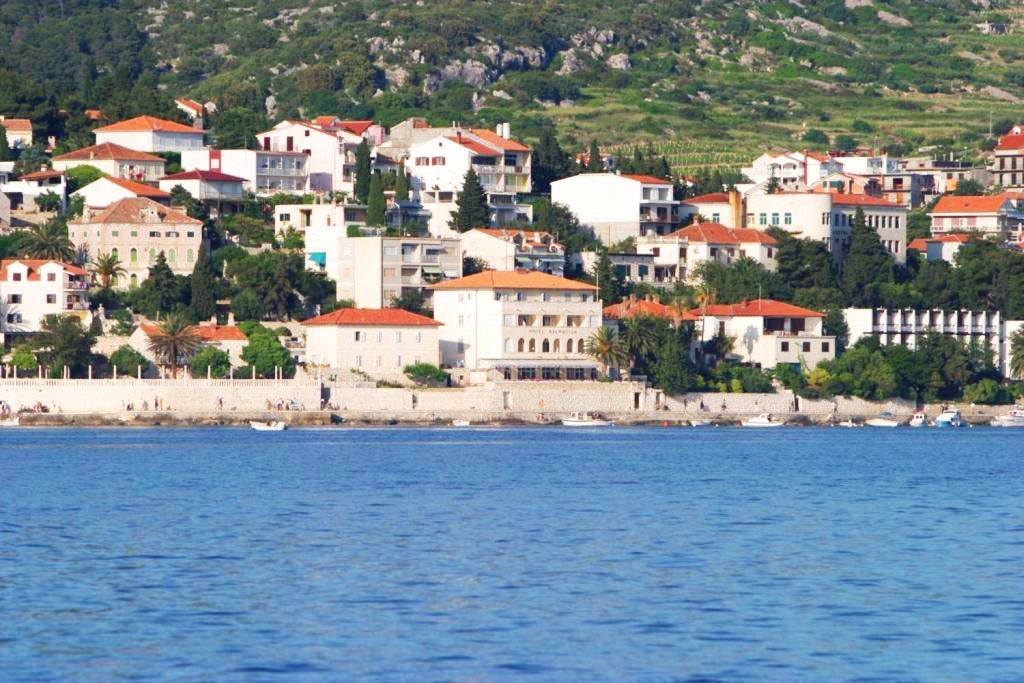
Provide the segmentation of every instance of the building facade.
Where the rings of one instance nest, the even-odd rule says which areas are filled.
[[[627,239],[635,239],[654,234],[666,234],[678,228],[681,218],[679,202],[674,200],[672,183],[666,180],[649,176],[608,173],[585,173],[555,181],[551,185],[551,202],[566,205],[576,216],[582,225],[590,229],[604,245],[613,246]]]
[[[555,241],[553,236],[548,232],[513,229],[499,229],[479,228],[462,233],[460,238],[464,256],[481,259],[490,270],[509,271],[520,269],[535,270],[559,276],[564,275],[565,263],[565,251],[563,246]]]
[[[47,315],[75,315],[84,320],[89,312],[89,275],[87,271],[71,264],[49,260],[25,259],[0,260],[0,342],[7,344],[18,335],[40,332],[43,321]]]
[[[1024,187],[1024,128],[1018,125],[1013,127],[1007,134],[1000,139],[993,153],[992,163],[989,169],[992,174],[995,185],[1003,187],[1016,188]]]
[[[85,206],[96,208],[104,208],[121,199],[143,197],[168,206],[170,202],[170,193],[153,186],[121,178],[108,176],[98,179],[74,192],[71,197],[82,197]]]
[[[1024,213],[1020,209],[1017,202],[1004,194],[980,196],[942,196],[928,215],[931,219],[931,233],[936,236],[952,233],[972,232],[1000,240],[1020,241],[1024,227]]]
[[[92,166],[111,177],[121,178],[138,182],[155,182],[164,175],[165,160],[159,156],[130,149],[121,145],[110,143],[104,143],[53,157],[53,169],[64,171],[80,166]]]
[[[654,259],[654,279],[658,282],[675,282],[697,279],[697,268],[706,261],[728,265],[742,258],[749,258],[772,272],[776,269],[776,240],[765,232],[747,228],[731,229],[716,223],[697,223],[683,228],[667,235],[646,237],[637,242],[637,254],[651,254]]]
[[[204,145],[204,131],[183,124],[150,116],[140,116],[95,129],[94,133],[97,145],[111,143],[142,152],[179,152],[202,149]]]
[[[0,126],[3,130],[7,139],[7,143],[11,149],[19,149],[31,146],[33,142],[33,132],[31,120],[18,118],[9,118],[0,114]]]
[[[279,193],[306,193],[309,188],[307,156],[300,152],[285,152],[236,149],[232,150],[198,150],[182,152],[181,163],[184,171],[212,171],[244,179],[244,189],[262,196],[267,196]]]

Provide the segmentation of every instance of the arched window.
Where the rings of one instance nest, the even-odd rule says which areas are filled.
[[[176,250],[174,249],[170,249],[167,257],[168,261],[172,262],[176,262]]]
[[[572,353],[573,351],[573,341],[571,338],[567,340],[566,347],[566,352],[568,353]]]
[[[577,340],[577,353],[587,353],[587,348],[584,339],[580,338],[582,339]]]
[[[529,342],[529,352],[536,352],[536,340],[532,338]]]
[[[133,263],[137,263],[138,259],[138,252],[136,248],[132,248],[130,251],[130,262]]]
[[[152,248],[149,251],[149,261],[154,264],[157,260],[157,253],[156,249]]]
[[[112,248],[110,253],[116,260],[119,256],[119,253],[117,248],[115,247],[116,248]]]
[[[522,354],[525,350],[525,340],[521,338],[519,338],[517,346],[517,351]]]
[[[550,345],[549,340],[545,339],[544,339],[542,343],[542,352],[545,353],[549,353],[551,349],[550,350]]]
[[[194,261],[195,256],[194,254],[194,250],[190,248],[190,249],[187,250],[187,262],[189,263],[193,263]]]
[[[559,339],[555,339],[553,345],[553,349],[554,353],[560,353],[561,351],[561,344]]]
[[[130,277],[129,286],[130,288],[134,288],[138,286],[138,278],[137,274],[132,273]]]
[[[512,350],[512,342],[511,338],[506,338],[504,342],[504,348],[505,352],[511,352]]]

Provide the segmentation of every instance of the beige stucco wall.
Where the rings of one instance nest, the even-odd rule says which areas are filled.
[[[311,325],[306,328],[306,359],[308,364],[331,369],[354,370],[364,372],[372,378],[390,381],[405,381],[403,370],[405,366],[421,362],[435,365],[439,363],[438,328],[433,326],[369,326]]]
[[[76,249],[86,251],[90,260],[101,254],[110,254],[116,249],[122,265],[127,272],[114,285],[119,289],[128,289],[134,276],[139,284],[148,277],[149,268],[156,263],[157,256],[162,250],[167,260],[167,264],[176,275],[189,275],[193,270],[202,240],[202,226],[197,223],[108,223],[100,224],[71,222],[69,226],[69,236]],[[151,230],[160,233],[160,237],[149,237]],[[166,236],[170,232],[178,232],[178,237]],[[132,260],[132,249],[136,250],[136,258]]]

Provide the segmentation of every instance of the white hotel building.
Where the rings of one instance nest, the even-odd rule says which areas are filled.
[[[434,318],[444,326],[440,328],[441,359],[445,366],[466,369],[471,384],[490,380],[588,380],[597,378],[599,365],[586,351],[587,341],[602,325],[602,309],[595,286],[535,271],[484,272],[434,285]]]
[[[49,260],[23,259],[0,260],[0,343],[4,342],[8,336],[39,332],[42,322],[47,315],[72,314],[84,319],[88,316],[89,302],[89,273],[83,269],[67,263]]]

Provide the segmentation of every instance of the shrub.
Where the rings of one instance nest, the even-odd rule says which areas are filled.
[[[964,399],[970,403],[981,404],[1000,404],[1011,403],[1013,400],[1009,392],[998,384],[994,379],[986,378],[964,387]]]
[[[417,363],[404,367],[404,374],[414,383],[421,386],[430,386],[435,387],[447,385],[448,375],[446,372],[434,365],[427,363]]]
[[[38,367],[38,361],[31,349],[27,344],[21,344],[15,348],[12,358],[11,363],[19,372],[29,372],[36,371]]]
[[[149,367],[150,363],[148,359],[135,349],[128,345],[122,345],[113,353],[109,356],[109,362],[111,366],[116,366],[118,372],[126,375],[137,376],[140,371],[144,374]]]
[[[229,353],[211,346],[205,346],[197,352],[190,362],[190,372],[195,377],[203,377],[207,375],[208,369],[213,378],[223,378],[229,374],[231,365]]]

